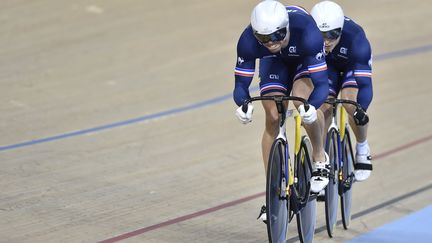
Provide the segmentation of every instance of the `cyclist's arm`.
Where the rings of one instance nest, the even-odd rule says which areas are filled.
[[[307,58],[311,61],[309,61],[308,69],[314,88],[308,100],[308,102],[317,108],[321,106],[324,103],[328,96],[329,92],[328,76],[327,71],[327,66],[325,62],[321,62],[313,64],[312,60],[316,58],[314,57],[312,58]]]
[[[370,44],[364,35],[359,35],[359,37],[354,40],[352,47],[352,56],[350,57],[350,61],[352,64],[353,75],[357,83],[358,89],[357,101],[364,110],[368,110],[367,109],[372,100],[373,95],[372,82],[372,57]]]
[[[309,32],[305,39],[306,40],[305,45],[307,50],[305,54],[304,65],[308,67],[309,74],[314,86],[314,88],[308,100],[308,102],[317,108],[323,104],[327,98],[329,93],[329,89],[327,67],[325,60],[324,49],[324,41],[321,34],[318,29]],[[313,27],[316,28],[316,26]]]
[[[251,48],[254,43],[251,41],[256,39],[251,39],[247,28],[243,33],[238,42],[237,47],[237,57],[236,64],[234,72],[235,76],[235,85],[233,93],[233,98],[235,102],[238,106],[242,105],[246,99],[250,98],[249,87],[253,79],[255,71],[255,67],[256,55],[254,52],[255,48]]]
[[[235,68],[235,85],[233,93],[233,98],[235,102],[238,106],[242,105],[244,101],[250,97],[249,91],[249,87],[253,79],[253,77],[255,70],[255,60],[244,60],[241,56],[237,56],[237,64]],[[239,66],[239,62],[244,62],[240,65]]]

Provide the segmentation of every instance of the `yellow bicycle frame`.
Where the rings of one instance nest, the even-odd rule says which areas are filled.
[[[340,139],[342,142],[345,136],[346,124],[346,117],[347,115],[345,110],[343,106],[340,106],[339,110],[340,118],[339,126],[340,126]],[[339,180],[342,181],[343,177],[342,170],[339,170]]]
[[[346,121],[346,112],[343,106],[340,106],[340,124],[339,122],[340,128],[340,135],[342,141],[345,135]]]
[[[295,143],[294,148],[295,154],[298,154],[300,150],[301,138],[301,118],[298,112],[296,110],[294,115],[295,125]],[[292,185],[294,182],[294,176],[293,169],[291,163],[291,159],[290,157],[289,166],[289,185]],[[287,188],[287,192],[288,194],[289,187]]]
[[[295,143],[294,150],[296,155],[298,154],[300,150],[301,140],[301,118],[298,112],[296,111],[294,116],[295,122]],[[340,120],[339,124],[340,128],[340,135],[342,141],[345,135],[346,122],[347,116],[346,111],[343,106],[340,106],[339,110],[340,114]],[[289,185],[292,185],[294,182],[294,175],[291,163],[291,158],[288,165],[289,167]],[[341,170],[339,174],[340,178],[342,175],[342,171]],[[287,192],[288,194],[289,187],[287,188]]]
[[[295,121],[295,154],[298,154],[299,150],[300,152],[301,136],[301,118],[297,111],[294,117]]]

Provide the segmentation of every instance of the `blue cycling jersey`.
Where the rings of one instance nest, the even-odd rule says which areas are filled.
[[[273,65],[289,71],[289,75],[280,75],[287,78],[284,80],[268,80],[260,85],[263,91],[263,84],[268,86],[274,82],[286,83],[280,86],[290,87],[296,79],[305,75],[311,78],[315,88],[307,101],[318,108],[324,102],[328,95],[327,67],[324,56],[323,45],[323,38],[313,19],[303,8],[296,6],[286,6],[289,17],[289,41],[288,45],[276,54],[271,53],[267,48],[258,42],[253,33],[252,27],[250,25],[244,30],[239,39],[237,46],[237,61],[235,69],[235,86],[233,96],[235,103],[240,106],[246,99],[250,97],[248,89],[252,81],[255,71],[256,59],[261,59],[263,66],[276,62],[281,65]],[[273,74],[267,77],[279,77],[278,73],[285,70],[272,70]],[[265,76],[260,73],[260,78],[264,80]]]
[[[362,27],[346,16],[345,19],[342,34],[339,42],[332,51],[326,55],[326,60],[328,67],[328,71],[330,86],[330,94],[336,97],[341,89],[348,87],[353,87],[358,88],[357,102],[366,110],[371,102],[373,94],[372,87],[372,56],[371,47],[369,42]]]

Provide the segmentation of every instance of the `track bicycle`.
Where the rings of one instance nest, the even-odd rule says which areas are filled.
[[[343,106],[339,106],[341,104],[349,104],[355,106],[358,112],[364,112],[360,105],[356,102],[349,100],[330,98],[332,99],[327,99],[326,103],[332,105],[332,120],[326,136],[326,146],[325,148],[330,160],[330,164],[329,183],[325,189],[324,199],[320,197],[318,198],[326,202],[325,203],[326,226],[328,235],[333,238],[333,230],[337,220],[338,195],[340,196],[342,221],[344,229],[348,229],[351,218],[352,192],[352,186],[355,181],[354,172],[354,155],[351,140],[351,135],[346,112]],[[337,121],[337,115],[338,107],[339,107],[339,124]]]
[[[299,238],[301,242],[312,242],[315,230],[316,214],[316,194],[311,194],[310,187],[310,179],[312,176],[312,149],[309,137],[301,134],[301,118],[297,112],[294,116],[295,126],[294,165],[292,165],[289,150],[289,146],[286,135],[286,118],[292,116],[294,110],[287,110],[284,105],[284,101],[299,101],[303,103],[306,111],[309,107],[307,101],[299,97],[289,96],[262,96],[251,98],[245,101],[242,108],[246,113],[248,103],[260,100],[274,100],[279,114],[279,132],[273,143],[271,148],[267,167],[266,184],[266,204],[267,230],[269,242],[286,242],[288,230],[288,225],[296,214],[297,227]]]

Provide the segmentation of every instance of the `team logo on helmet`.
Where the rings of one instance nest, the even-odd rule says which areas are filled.
[[[330,28],[330,26],[326,23],[321,23],[323,24],[319,25],[319,28]]]

